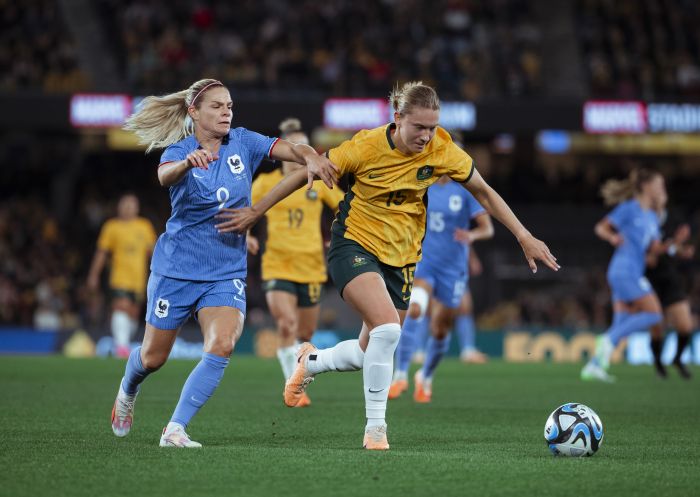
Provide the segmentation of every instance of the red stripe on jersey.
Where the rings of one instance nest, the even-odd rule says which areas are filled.
[[[275,140],[270,147],[268,154],[268,157],[272,159],[271,155],[273,150],[276,145],[280,140],[280,138],[276,138]]]
[[[167,162],[160,163],[158,166],[158,168],[162,166],[163,165],[168,164],[173,162],[175,161],[165,161]]]

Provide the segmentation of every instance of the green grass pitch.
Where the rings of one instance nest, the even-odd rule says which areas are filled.
[[[234,356],[218,391],[188,427],[189,434],[205,445],[202,450],[159,449],[159,436],[172,411],[193,362],[172,361],[146,381],[137,402],[135,423],[130,436],[120,440],[112,435],[108,418],[125,362],[116,360],[73,360],[56,357],[0,357],[1,403],[0,495],[5,496],[249,496],[376,496],[553,495],[625,495],[662,497],[696,495],[700,484],[700,399],[698,367],[693,381],[683,382],[672,370],[667,382],[655,378],[650,367],[614,366],[619,382],[613,385],[580,383],[578,365],[492,363],[482,366],[465,366],[451,359],[444,363],[436,375],[432,405],[415,405],[409,395],[390,402],[388,411],[390,451],[380,453],[361,450],[364,416],[361,373],[331,373],[319,376],[309,391],[314,405],[306,409],[287,409],[281,401],[282,377],[276,361]],[[567,401],[583,402],[597,411],[605,426],[605,439],[601,450],[591,459],[552,458],[543,440],[543,426],[551,410]]]

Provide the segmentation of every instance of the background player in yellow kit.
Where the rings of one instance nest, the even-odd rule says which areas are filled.
[[[111,329],[117,357],[129,357],[129,341],[137,329],[137,318],[144,295],[149,261],[156,239],[156,233],[150,221],[139,216],[139,199],[133,194],[125,194],[120,199],[117,206],[117,217],[107,220],[102,227],[97,244],[97,248],[92,262],[87,281],[88,288],[94,291],[99,290],[99,281],[101,273],[111,254],[111,265],[109,285],[112,301]]]
[[[393,357],[410,297],[415,266],[421,257],[421,241],[425,233],[426,217],[425,195],[427,188],[444,175],[463,185],[490,214],[504,224],[516,237],[533,272],[537,270],[536,259],[554,270],[560,269],[556,260],[544,243],[533,236],[520,222],[502,198],[487,184],[476,170],[471,157],[452,142],[449,133],[438,126],[440,102],[434,89],[419,82],[409,82],[392,92],[390,99],[394,112],[394,123],[361,132],[327,153],[341,174],[350,174],[350,188],[340,206],[332,231],[331,247],[328,256],[330,274],[343,299],[362,316],[363,324],[358,340],[346,340],[329,349],[318,350],[309,343],[299,349],[297,367],[285,387],[285,404],[294,406],[316,374],[329,371],[353,371],[362,369],[367,423],[363,443],[365,448],[373,450],[389,450],[385,414],[393,367]],[[216,226],[222,232],[245,232],[273,205],[301,186],[308,176],[301,170],[289,175],[251,208],[223,209],[219,217],[225,220]]]
[[[266,213],[267,223],[267,238],[262,259],[262,275],[267,304],[275,320],[280,339],[277,354],[286,381],[291,375],[296,363],[296,352],[300,344],[311,340],[318,321],[322,288],[327,279],[320,222],[324,204],[335,211],[343,197],[343,192],[339,189],[332,190],[317,182],[311,190],[297,190],[274,206]],[[284,161],[281,168],[267,174],[261,174],[254,182],[252,188],[252,202],[256,203],[286,175],[302,167],[298,163]],[[309,140],[298,119],[290,118],[280,123],[280,137],[294,143],[308,144]],[[259,251],[258,239],[248,234],[247,241],[248,249],[253,255]],[[311,403],[305,392],[296,407],[305,407]]]

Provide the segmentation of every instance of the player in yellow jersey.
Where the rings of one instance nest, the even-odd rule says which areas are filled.
[[[156,233],[150,221],[139,216],[139,200],[134,194],[125,194],[120,198],[117,208],[117,217],[107,220],[101,229],[96,250],[89,273],[87,282],[88,288],[94,291],[98,290],[100,276],[109,256],[111,255],[110,287],[112,300],[111,329],[117,357],[129,357],[129,342],[137,327],[137,318],[144,295],[148,270],[148,264],[156,239]]]
[[[276,322],[280,340],[277,354],[286,381],[292,375],[296,364],[296,353],[301,343],[310,341],[317,325],[322,287],[327,279],[320,222],[324,204],[335,211],[344,195],[340,189],[330,189],[318,182],[313,189],[296,191],[271,208],[267,213],[267,238],[262,259],[262,272],[263,284],[269,309]],[[267,174],[260,174],[252,186],[252,202],[256,203],[286,175],[302,167],[297,163],[284,161],[281,168]],[[294,143],[310,143],[298,119],[290,118],[280,124],[280,137]],[[247,238],[248,251],[254,254],[259,250],[259,240],[249,234]],[[296,407],[305,407],[311,403],[305,392]]]
[[[308,343],[300,348],[295,372],[285,386],[285,403],[294,406],[316,374],[328,371],[350,371],[362,369],[367,421],[363,443],[365,449],[388,450],[385,416],[388,392],[392,377],[393,357],[410,296],[415,265],[421,256],[421,241],[425,232],[426,218],[425,191],[444,174],[463,185],[490,214],[504,224],[516,237],[533,272],[537,270],[536,259],[556,271],[560,268],[547,246],[527,231],[504,201],[483,179],[475,168],[471,157],[454,144],[446,131],[438,126],[440,105],[435,89],[412,81],[393,91],[390,98],[394,111],[394,123],[376,129],[359,131],[352,139],[329,151],[328,156],[342,174],[349,173],[351,186],[340,206],[332,231],[331,247],[328,255],[329,271],[344,300],[362,315],[363,325],[358,340],[344,341],[329,349],[318,350]],[[218,230],[244,232],[273,205],[301,186],[308,176],[302,169],[289,175],[251,208],[223,210]]]

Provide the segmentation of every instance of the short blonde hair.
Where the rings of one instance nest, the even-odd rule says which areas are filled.
[[[440,110],[440,102],[437,94],[434,88],[423,84],[421,80],[416,82],[407,82],[400,89],[398,83],[390,94],[389,101],[395,112],[402,116],[411,112],[414,107],[425,108],[433,110]]]
[[[301,121],[298,119],[293,117],[289,117],[280,122],[278,127],[282,138],[286,137],[293,133],[304,133]]]
[[[212,79],[202,79],[192,84],[188,89],[162,96],[149,96],[144,99],[139,109],[127,119],[123,128],[136,134],[141,144],[147,145],[147,152],[157,148],[165,148],[194,133],[194,125],[188,114],[188,108],[193,105],[199,108],[203,94],[210,89],[216,87],[226,87],[220,81]]]

